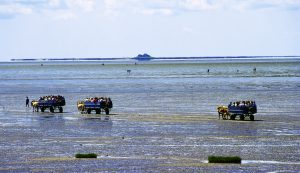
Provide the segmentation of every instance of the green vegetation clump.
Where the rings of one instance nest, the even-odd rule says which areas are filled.
[[[231,156],[226,157],[222,156],[209,156],[208,159],[209,163],[238,163],[240,164],[242,159],[240,157],[236,156],[233,156],[229,157]]]
[[[79,153],[74,156],[77,158],[97,158],[97,154],[94,153],[82,154]]]

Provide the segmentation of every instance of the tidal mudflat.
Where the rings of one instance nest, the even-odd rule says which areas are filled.
[[[28,63],[0,63],[0,172],[187,172],[298,172],[300,168],[300,130],[299,107],[300,103],[299,60],[272,60],[236,61],[232,60],[223,62],[215,61],[187,62],[149,62],[137,64],[126,62],[106,64],[103,67],[102,62],[45,62],[43,66],[36,62]],[[225,120],[219,120],[216,109],[218,105],[226,105],[231,101],[237,100],[255,100],[258,106],[258,112],[255,116],[255,121]],[[94,96],[104,96],[111,97],[114,104],[110,117],[99,117],[79,114],[76,108],[76,102],[81,99]],[[49,94],[65,96],[66,104],[63,113],[34,113],[31,108],[25,108],[25,98],[35,99],[40,96]],[[209,155],[238,156],[242,158],[242,164],[209,164],[207,159]],[[98,155],[98,159],[75,159],[76,153],[94,153]],[[127,74],[126,69],[131,69],[131,73]],[[253,67],[257,69],[254,74]]]
[[[184,115],[138,114],[123,114],[119,113],[111,115],[109,120],[69,113],[49,115],[45,113],[16,113],[8,118],[1,116],[1,151],[0,172],[66,172],[100,171],[157,172],[167,171],[178,172],[191,172],[195,171],[212,172],[226,171],[245,172],[273,172],[279,171],[298,172],[300,168],[299,151],[300,142],[298,118],[278,116],[273,115],[271,120],[264,118],[259,118],[255,121],[242,121],[218,120],[216,116],[194,114]],[[241,164],[210,164],[206,162],[209,155],[239,156],[243,159]],[[98,159],[75,159],[75,153],[94,153],[98,154]]]

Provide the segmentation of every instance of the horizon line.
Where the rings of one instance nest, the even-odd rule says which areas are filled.
[[[146,57],[138,58],[140,57],[113,57],[115,58],[109,57],[111,58],[105,57],[94,57],[76,58],[13,58],[9,60],[12,61],[56,61],[71,60],[75,61],[76,60],[114,60],[131,59],[135,60],[144,59],[192,59],[211,58],[269,58],[280,57],[278,58],[288,57],[292,58],[293,57],[300,57],[300,55],[290,55],[278,56],[270,55],[264,56],[258,55],[254,56],[250,56],[244,55],[246,56],[183,56],[185,57],[178,56],[170,57],[172,56],[160,57],[151,57],[153,56],[148,57],[144,58]]]

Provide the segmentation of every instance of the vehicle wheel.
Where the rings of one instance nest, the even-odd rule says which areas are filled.
[[[96,111],[96,114],[100,114],[101,112],[101,110],[99,109],[94,110]]]
[[[235,120],[235,115],[231,115],[230,118],[230,120]]]
[[[62,113],[63,113],[63,108],[61,107],[59,107],[59,112]]]
[[[240,120],[244,120],[245,116],[244,115],[240,115]]]
[[[87,114],[91,114],[91,109],[87,109]]]
[[[54,108],[52,107],[50,107],[50,112],[53,113],[54,113]]]
[[[250,115],[250,120],[253,121],[254,121],[254,115]]]
[[[250,113],[254,113],[254,108],[252,107],[250,107],[249,110]]]
[[[44,112],[45,108],[41,107],[41,112]]]
[[[105,110],[106,115],[109,115],[109,109],[107,107]]]

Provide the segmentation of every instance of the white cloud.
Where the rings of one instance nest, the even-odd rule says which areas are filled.
[[[125,6],[125,0],[124,1],[114,0],[104,0],[105,15],[110,16],[115,16],[119,15],[119,13]]]
[[[161,0],[142,0],[144,1],[138,0],[104,0],[105,14],[108,16],[117,16],[121,13],[131,13],[135,14],[152,15],[172,15],[174,12],[175,6],[173,5],[175,1]]]
[[[59,0],[49,0],[49,3],[48,3],[50,7],[59,7],[61,5],[61,1]]]
[[[85,12],[90,12],[94,10],[96,0],[0,0],[0,17],[3,16],[8,16],[13,17],[19,14],[28,14],[35,13],[46,14],[46,16],[51,17],[51,16],[55,19],[62,19],[64,20],[74,18],[78,13]]]
[[[211,3],[207,0],[142,0],[144,1],[138,0],[104,0],[105,10],[107,14],[116,15],[122,12],[131,12],[144,14],[149,15],[154,15],[158,14],[165,15],[171,15],[181,11],[193,11],[208,10],[212,10],[217,9],[218,5],[218,3]]]
[[[300,9],[300,0],[142,0],[104,0],[105,7],[106,13],[118,15],[122,12],[132,12],[145,14],[150,15],[158,14],[167,15],[183,12],[194,11],[202,11],[225,10],[245,10],[268,9],[274,9],[274,8],[287,10],[292,9]]]
[[[223,2],[222,6],[225,8],[229,9],[233,9],[242,11],[253,10],[272,9],[279,9],[283,10],[300,9],[300,0],[246,0],[242,1],[236,0],[223,0]]]
[[[71,13],[75,16],[83,12],[90,12],[95,11],[97,4],[100,9],[104,8],[104,11],[96,11],[99,13],[103,13],[108,16],[117,16],[122,13],[127,13],[147,15],[167,15],[180,14],[192,11],[193,12],[224,10],[240,10],[238,11],[257,10],[271,9],[280,10],[300,10],[300,0],[100,0],[30,0],[0,0],[0,16],[9,16],[13,17],[17,15],[36,13],[40,13],[43,14],[46,10],[50,15],[50,11],[56,16],[54,13],[66,14],[62,16],[72,16]],[[64,20],[69,17],[63,17]]]
[[[74,8],[78,8],[83,10],[87,12],[93,11],[94,10],[95,2],[94,0],[66,0],[66,3],[68,7],[72,9]]]
[[[32,9],[29,7],[25,7],[15,4],[8,4],[4,5],[0,5],[0,17],[8,17],[8,18],[12,17],[16,15],[25,14],[30,14],[32,13]]]
[[[214,10],[218,8],[220,4],[221,3],[214,3],[210,2],[207,0],[184,0],[180,2],[180,5],[184,8],[182,9],[188,10],[199,11]],[[221,2],[220,0],[219,2]]]

